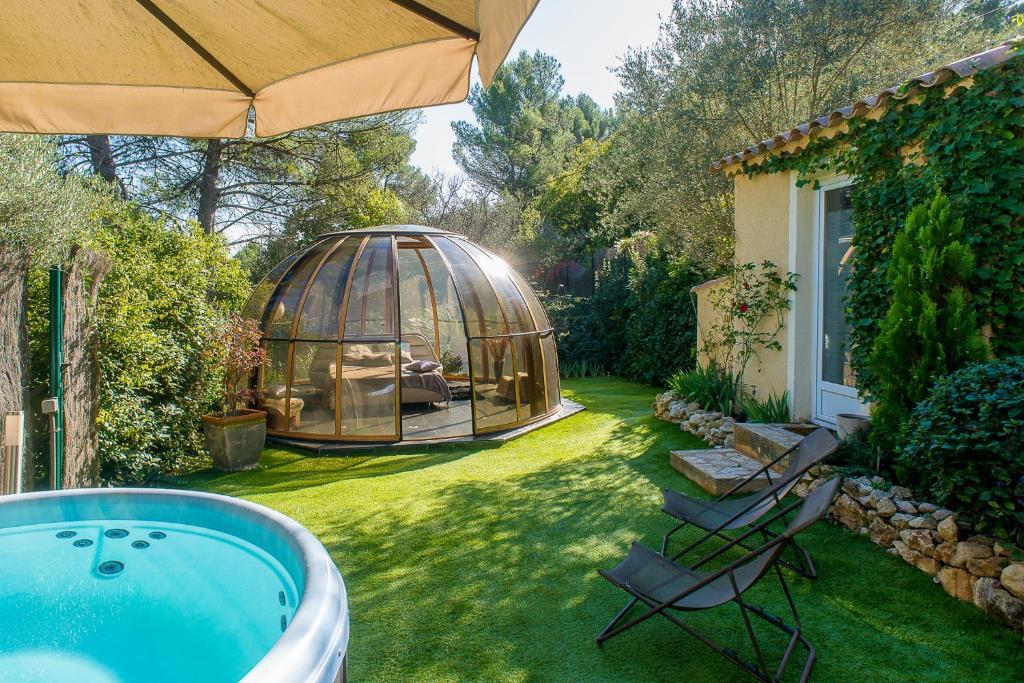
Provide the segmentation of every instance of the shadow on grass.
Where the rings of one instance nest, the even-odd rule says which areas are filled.
[[[346,454],[317,455],[296,449],[276,448],[265,450],[260,468],[230,473],[209,469],[165,480],[160,484],[176,488],[197,488],[226,495],[243,496],[257,491],[262,494],[298,491],[346,480],[379,477],[415,471],[441,464],[455,461],[478,452],[479,448],[445,446],[433,447],[423,454],[404,451],[392,453]]]
[[[661,619],[653,619],[598,649],[592,640],[628,597],[598,578],[596,568],[614,566],[635,536],[652,546],[671,523],[652,505],[637,505],[638,500],[656,497],[655,481],[627,473],[607,450],[586,464],[574,462],[499,483],[465,483],[445,489],[412,527],[405,515],[375,515],[372,526],[359,519],[324,530],[323,540],[347,576],[353,617],[352,671],[359,680],[538,680],[636,681],[675,680],[683,673],[691,680],[748,680],[738,670]],[[923,574],[892,559],[867,542],[824,523],[801,538],[818,562],[823,577],[815,582],[788,575],[802,614],[806,631],[819,650],[816,680],[1013,680],[1024,663],[1017,638],[972,607],[949,598]],[[749,658],[754,657],[733,605],[683,618]],[[780,589],[771,574],[751,592],[752,600],[777,615],[789,617]],[[771,653],[781,654],[785,643],[775,630],[757,627]]]

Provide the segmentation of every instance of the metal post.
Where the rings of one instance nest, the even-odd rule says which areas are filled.
[[[51,477],[55,491],[62,488],[62,477],[64,466],[63,402],[64,394],[62,373],[64,362],[63,339],[63,304],[62,299],[63,273],[58,266],[52,266],[49,272],[49,312],[50,358],[49,383],[51,398],[56,401],[56,409],[51,418],[51,458],[52,468]]]

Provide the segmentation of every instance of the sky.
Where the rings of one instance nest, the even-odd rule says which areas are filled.
[[[662,16],[668,16],[672,0],[540,0],[538,7],[513,46],[510,57],[515,56],[521,50],[533,51],[540,50],[554,56],[561,63],[566,94],[588,93],[601,107],[611,107],[619,82],[611,70],[630,47],[643,47],[654,43]],[[416,133],[417,145],[411,161],[429,174],[438,171],[455,174],[458,170],[451,153],[454,138],[450,123],[457,120],[474,120],[471,108],[464,103],[423,109],[424,119]],[[473,83],[479,82],[474,69]]]

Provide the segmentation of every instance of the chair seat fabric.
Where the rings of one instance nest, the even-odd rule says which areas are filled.
[[[686,521],[707,531],[721,527],[726,530],[736,529],[747,525],[750,521],[747,515],[742,515],[732,522],[723,526],[725,522],[740,513],[751,507],[750,498],[746,497],[732,500],[720,501],[704,501],[686,496],[670,489],[665,489],[662,510],[666,513],[678,519]]]
[[[656,552],[638,543],[634,543],[625,559],[613,569],[600,572],[611,582],[623,588],[628,588],[658,603],[668,600],[702,581],[708,574],[685,568],[665,558]],[[735,598],[737,594],[728,575],[723,575],[673,603],[672,607],[679,610],[703,610],[723,604]],[[734,575],[741,594],[760,576],[772,553],[764,553],[764,557],[756,557],[750,562],[736,569]]]

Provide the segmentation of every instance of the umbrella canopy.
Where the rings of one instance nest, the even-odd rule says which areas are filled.
[[[35,133],[98,133],[240,138],[246,134],[250,107],[255,110],[255,135],[268,136],[316,124],[375,113],[461,101],[468,95],[470,67],[475,54],[483,84],[488,85],[539,0],[45,0],[4,0],[0,14],[0,131]]]

